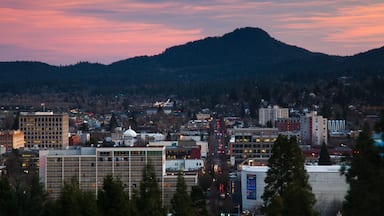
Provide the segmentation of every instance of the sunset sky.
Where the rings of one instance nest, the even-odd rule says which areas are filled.
[[[220,36],[237,28],[249,26],[262,28],[275,38],[286,43],[299,46],[313,51],[339,55],[351,55],[384,46],[384,2],[380,0],[268,0],[115,0],[0,0],[0,61],[32,60],[57,65],[63,65],[74,64],[80,61],[96,62],[106,64],[135,56],[159,54],[168,47],[211,36]]]

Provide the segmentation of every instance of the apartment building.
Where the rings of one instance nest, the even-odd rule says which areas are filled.
[[[68,146],[69,142],[68,134],[69,128],[68,114],[58,114],[51,112],[21,112],[19,119],[19,129],[24,132],[25,140],[25,147],[30,148],[64,148]]]

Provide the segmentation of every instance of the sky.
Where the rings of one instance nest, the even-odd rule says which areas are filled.
[[[221,36],[238,28],[247,27],[259,27],[266,31],[273,37],[283,42],[317,52],[335,55],[351,55],[384,46],[384,2],[379,0],[235,0],[0,0],[0,61],[39,61],[55,65],[67,65],[85,61],[107,64],[136,56],[159,54],[169,47],[213,36]]]

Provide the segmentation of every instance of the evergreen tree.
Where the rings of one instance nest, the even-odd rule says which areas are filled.
[[[5,175],[6,174],[2,174],[0,177],[0,215],[9,216],[18,214],[17,213],[17,203],[15,193],[8,179]]]
[[[65,182],[63,187],[58,198],[55,203],[56,215],[61,215],[65,216],[69,215],[74,216],[92,216],[97,215],[96,197],[90,192],[86,192],[80,189],[78,182],[74,179],[71,179],[71,181]]]
[[[98,199],[97,201],[99,209],[100,214],[107,216],[113,215],[120,216],[131,215],[135,215],[131,211],[131,206],[130,206],[128,194],[124,190],[123,182],[119,179],[115,179],[109,175],[104,178],[103,187],[98,193]]]
[[[346,172],[346,179],[350,186],[349,190],[345,198],[345,201],[343,205],[343,215],[347,216],[358,215],[382,215],[384,212],[384,189],[383,185],[384,179],[384,160],[380,155],[379,148],[375,146],[370,134],[367,125],[365,127],[358,137],[356,145],[354,149],[350,167]]]
[[[301,150],[298,145],[295,136],[289,139],[285,136],[279,135],[272,149],[272,155],[268,161],[269,170],[265,179],[266,184],[262,198],[264,201],[263,211],[268,215],[284,215],[307,216],[316,215],[314,209],[315,199],[311,187],[308,182],[308,176],[304,167],[304,159]]]
[[[142,179],[140,186],[140,196],[137,201],[138,207],[140,211],[140,215],[145,216],[162,216],[166,214],[162,206],[161,191],[158,182],[157,183],[154,167],[149,163],[147,163],[143,170]]]
[[[318,165],[332,165],[331,159],[329,154],[328,149],[324,141],[321,147],[320,154],[318,162]]]
[[[113,131],[117,126],[118,128],[118,124],[117,119],[115,114],[113,113],[110,120],[109,127],[110,128],[108,128],[110,132],[114,132]]]
[[[200,186],[192,186],[191,193],[190,197],[191,195],[192,206],[195,211],[196,215],[203,216],[207,216],[209,215],[206,207],[206,203],[203,191]]]
[[[23,198],[18,201],[19,205],[19,209],[23,212],[21,215],[33,215],[37,216],[42,215],[45,213],[46,205],[48,201],[48,195],[44,189],[44,187],[40,181],[39,182],[39,177],[36,175],[34,175],[30,185],[26,188],[22,190],[19,194],[21,194]]]
[[[194,210],[192,206],[191,198],[187,191],[187,186],[185,182],[185,180],[181,173],[179,172],[178,176],[177,181],[176,191],[171,200],[172,208],[173,212],[175,216],[191,216],[195,215]]]

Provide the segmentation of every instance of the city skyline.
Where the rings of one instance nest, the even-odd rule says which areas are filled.
[[[56,65],[63,65],[74,64],[81,61],[87,61],[108,64],[120,60],[143,55],[154,55],[162,52],[169,47],[182,44],[207,37],[220,36],[235,29],[248,26],[261,28],[268,32],[271,36],[283,42],[301,47],[312,51],[335,55],[351,55],[383,46],[384,32],[384,4],[376,0],[360,2],[355,0],[316,1],[291,0],[282,2],[274,0],[262,1],[239,0],[195,1],[170,1],[166,0],[156,1],[149,0],[141,1],[114,0],[110,1],[94,0],[95,1],[79,0],[62,1],[54,0],[18,1],[7,0],[0,2],[0,26],[3,30],[0,39],[0,61],[16,61],[21,60],[40,61]]]

